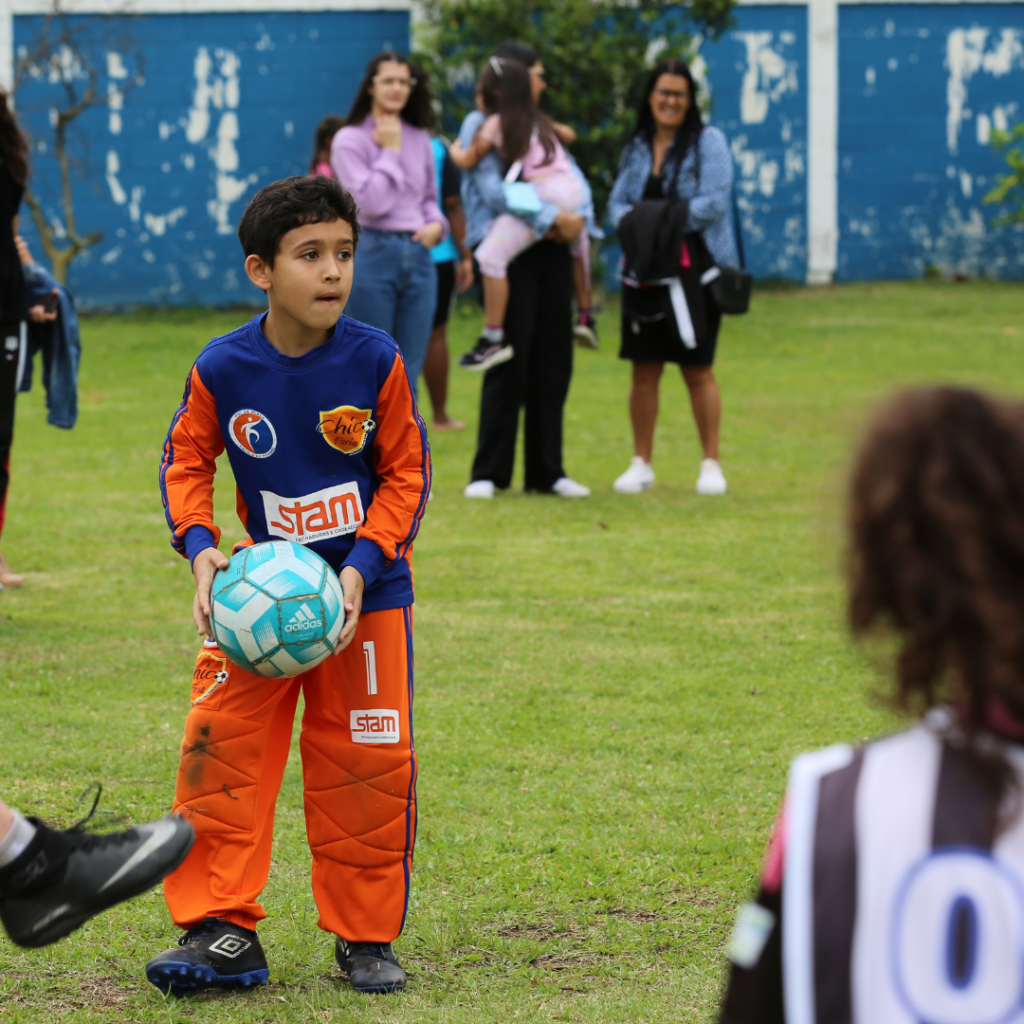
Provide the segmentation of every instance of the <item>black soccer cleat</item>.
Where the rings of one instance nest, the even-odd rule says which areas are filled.
[[[178,946],[159,954],[147,963],[145,970],[147,979],[164,993],[171,991],[174,995],[211,988],[233,988],[267,984],[269,975],[268,964],[256,931],[246,929],[219,918],[209,917],[180,937]]]
[[[82,831],[79,826],[63,831],[55,831],[36,819],[31,819],[37,830],[32,842],[14,862],[0,870],[0,920],[12,941],[25,948],[42,947],[63,938],[97,914],[122,901],[145,892],[173,870],[186,858],[194,840],[193,826],[180,817],[167,817],[117,833],[97,835]]]
[[[472,349],[463,355],[458,361],[458,365],[463,368],[474,371],[485,371],[509,360],[514,356],[514,348],[505,342],[495,342],[481,335]]]
[[[337,937],[335,948],[335,958],[340,969],[347,974],[355,991],[368,994],[384,994],[404,990],[408,978],[397,960],[390,943],[360,942],[349,942]]]

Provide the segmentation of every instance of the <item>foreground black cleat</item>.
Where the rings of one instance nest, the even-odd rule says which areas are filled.
[[[335,958],[341,970],[348,974],[350,982],[357,992],[382,994],[400,991],[406,987],[407,977],[397,960],[390,943],[379,943],[347,942],[340,938],[336,938]]]
[[[256,932],[237,926],[220,918],[207,918],[182,936],[177,947],[159,954],[148,963],[145,970],[147,979],[163,992],[170,991],[178,996],[186,992],[216,987],[221,988],[244,987],[267,984],[269,973],[267,961]]]
[[[492,341],[481,335],[472,349],[461,357],[458,361],[458,365],[463,368],[474,371],[484,371],[509,360],[514,356],[514,348],[503,341],[499,342]]]
[[[79,826],[65,831],[55,831],[36,819],[31,819],[37,830],[32,842],[15,861],[0,870],[0,920],[13,942],[25,948],[38,948],[59,940],[99,913],[120,902],[147,891],[184,861],[194,841],[194,828],[181,818],[168,816],[153,822],[113,834],[97,835],[82,831]]]

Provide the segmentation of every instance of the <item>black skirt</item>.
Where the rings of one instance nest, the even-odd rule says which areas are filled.
[[[632,289],[628,303],[624,301],[622,310],[620,358],[634,362],[664,363],[669,362],[685,366],[711,366],[714,362],[721,316],[711,301],[707,303],[703,312],[704,329],[698,332],[696,348],[685,347],[671,321],[672,314],[666,287],[646,289]]]

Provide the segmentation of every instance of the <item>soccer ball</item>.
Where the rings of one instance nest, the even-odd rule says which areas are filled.
[[[231,661],[250,672],[268,678],[296,676],[315,667],[334,653],[345,619],[343,593],[338,577],[320,555],[291,541],[273,541],[245,547],[230,558],[227,568],[216,573],[211,590],[211,623],[215,641]]]

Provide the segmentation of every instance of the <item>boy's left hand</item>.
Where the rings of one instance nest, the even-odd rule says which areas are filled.
[[[430,249],[440,242],[444,233],[444,226],[440,222],[434,221],[426,224],[412,235],[412,241],[421,243],[425,248]]]
[[[361,609],[364,587],[364,581],[362,576],[357,570],[350,566],[344,566],[340,574],[340,580],[344,595],[344,605],[346,616],[345,624],[339,638],[338,645],[335,650],[335,656],[346,648],[353,638],[357,627]]]

